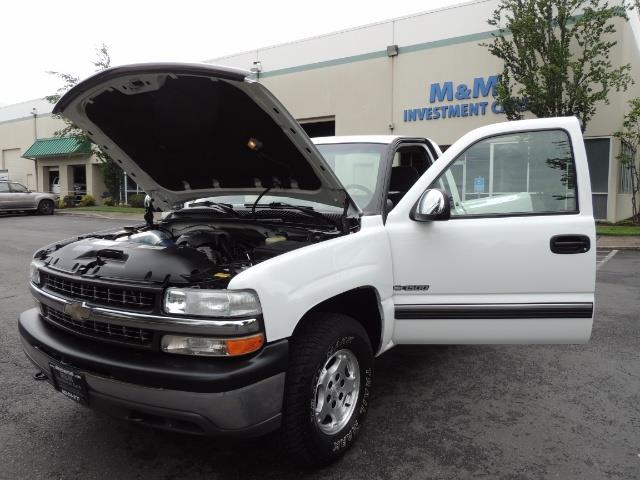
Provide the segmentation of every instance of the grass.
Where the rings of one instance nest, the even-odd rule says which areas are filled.
[[[144,214],[144,208],[138,208],[122,206],[115,206],[111,207],[107,206],[93,206],[89,207],[75,207],[68,210],[77,211],[97,212],[106,213],[121,213]]]
[[[598,235],[619,236],[640,236],[640,226],[632,225],[596,225],[596,231]]]

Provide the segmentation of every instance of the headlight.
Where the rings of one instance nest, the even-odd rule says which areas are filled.
[[[40,270],[44,265],[43,261],[38,260],[34,259],[31,261],[30,268],[30,276],[31,282],[37,285],[40,285]]]
[[[258,297],[254,292],[248,291],[217,290],[172,288],[168,288],[165,293],[164,300],[164,310],[171,314],[219,317],[230,317],[253,316],[262,313]]]
[[[260,349],[264,343],[264,335],[260,333],[247,337],[223,339],[219,338],[176,335],[163,335],[161,343],[161,348],[164,352],[177,354],[203,356],[238,356],[248,354],[256,351]]]

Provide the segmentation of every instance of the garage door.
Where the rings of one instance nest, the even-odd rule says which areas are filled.
[[[20,149],[16,148],[17,149],[8,149],[2,151],[2,168],[8,170],[9,178],[10,179],[26,185],[27,178],[27,174],[33,174],[33,161],[21,158],[20,153]]]

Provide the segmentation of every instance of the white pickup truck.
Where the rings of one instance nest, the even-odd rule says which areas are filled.
[[[284,446],[296,463],[321,466],[339,457],[354,442],[372,400],[374,357],[399,344],[583,343],[589,340],[593,316],[595,273],[595,233],[588,167],[579,122],[569,117],[493,124],[470,132],[444,152],[427,139],[392,136],[341,137],[310,140],[296,121],[263,85],[246,78],[246,72],[204,64],[147,64],[112,68],[85,80],[62,97],[53,112],[67,117],[89,134],[151,197],[145,224],[74,238],[45,247],[33,255],[30,286],[38,306],[21,314],[18,325],[25,352],[56,389],[76,401],[138,423],[178,431],[211,435],[260,435],[280,428]],[[153,209],[163,209],[162,219],[153,220]]]

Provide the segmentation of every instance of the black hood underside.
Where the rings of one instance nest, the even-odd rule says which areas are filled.
[[[280,126],[245,93],[226,82],[198,76],[168,76],[163,78],[160,89],[129,94],[120,89],[109,89],[94,97],[86,107],[86,115],[91,122],[100,126],[101,130],[163,188],[174,191],[203,190],[214,188],[245,189],[279,187],[312,190],[320,189],[320,181],[302,154],[288,138]],[[261,143],[261,148],[257,150],[249,148],[248,143],[251,138]]]

